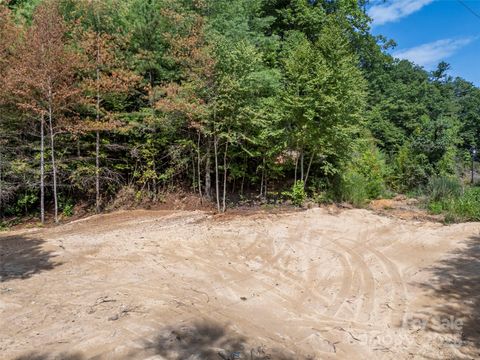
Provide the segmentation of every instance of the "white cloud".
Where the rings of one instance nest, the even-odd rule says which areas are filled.
[[[425,6],[433,2],[435,0],[390,0],[385,2],[381,2],[377,1],[369,10],[369,15],[373,20],[373,25],[381,25],[389,22],[393,22],[398,20],[411,14],[419,10]]]
[[[400,50],[394,53],[393,56],[399,58],[409,60],[421,66],[425,66],[427,67],[447,58],[463,47],[469,44],[477,38],[472,37],[467,38],[453,39],[444,39],[410,48],[411,49]]]

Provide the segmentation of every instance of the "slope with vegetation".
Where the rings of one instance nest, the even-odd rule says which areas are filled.
[[[223,212],[232,201],[254,195],[266,198],[289,197],[298,204],[308,195],[320,201],[347,201],[357,204],[395,192],[426,192],[431,195],[429,206],[433,212],[447,211],[461,219],[478,219],[479,191],[464,188],[464,178],[471,165],[471,151],[480,139],[480,89],[463,79],[447,76],[449,65],[441,62],[432,73],[410,62],[393,58],[386,52],[395,43],[371,34],[366,0],[235,0],[14,0],[0,2],[0,216],[6,218],[32,214],[45,221],[46,208],[57,222],[61,214],[70,215],[76,203],[86,203],[99,212],[126,186],[140,198],[156,199],[162,191],[181,188],[197,193],[202,198],[213,202]],[[441,193],[445,185],[453,189]]]

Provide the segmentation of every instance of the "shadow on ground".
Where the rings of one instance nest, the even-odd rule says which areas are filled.
[[[167,360],[193,359],[212,360],[235,360],[239,359],[252,360],[275,360],[314,359],[300,356],[290,351],[281,351],[277,349],[269,349],[261,344],[256,343],[255,339],[250,339],[238,334],[224,326],[214,322],[204,320],[195,322],[190,325],[185,324],[172,327],[165,328],[159,331],[159,335],[152,341],[147,342],[145,347],[150,354],[158,355]]]
[[[28,353],[30,354],[23,355],[19,357],[17,357],[13,360],[85,360],[85,357],[79,353],[60,353],[56,355],[47,354],[33,353]]]
[[[441,299],[442,303],[435,308],[432,316],[436,317],[441,326],[429,330],[450,334],[457,333],[459,340],[458,345],[461,351],[477,359],[480,355],[480,236],[475,236],[468,240],[465,248],[454,252],[447,258],[431,269],[435,276],[429,283],[421,285],[428,290],[433,297]]]
[[[152,340],[144,341],[142,351],[134,350],[123,356],[118,353],[114,359],[125,360],[129,359],[182,360],[314,360],[315,357],[307,357],[288,350],[270,349],[258,342],[240,335],[226,327],[211,321],[198,321],[189,325],[185,324],[163,328],[158,331],[158,335],[153,335]],[[53,353],[32,352],[15,358],[12,360],[87,360],[83,353]],[[102,354],[88,360],[112,359],[112,354]]]
[[[45,241],[40,239],[31,238],[23,236],[8,236],[4,237],[0,236],[0,283],[15,279],[26,279],[37,273],[49,270],[60,264],[53,261],[55,255],[50,251],[44,250],[42,247]]]

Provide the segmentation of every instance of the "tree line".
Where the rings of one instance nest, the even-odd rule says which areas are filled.
[[[480,90],[466,80],[448,76],[449,65],[443,62],[432,73],[410,62],[392,58],[388,53],[395,41],[372,35],[365,0],[36,0],[11,0],[0,5],[0,216],[35,214],[44,222],[47,208],[57,222],[61,213],[68,214],[75,203],[85,202],[99,213],[123,187],[133,189],[138,196],[156,199],[160,191],[184,188],[215,204],[223,212],[232,201],[245,197],[312,196],[320,201],[339,200],[358,202],[396,192],[407,192],[423,187],[435,176],[463,177],[471,158],[470,150],[478,145],[480,126]]]

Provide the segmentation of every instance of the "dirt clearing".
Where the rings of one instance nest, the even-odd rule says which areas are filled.
[[[132,211],[99,216],[51,229],[0,233],[0,359],[52,359],[334,359],[394,359],[415,358],[442,359],[479,357],[480,261],[479,224],[462,224],[450,226],[382,217],[365,210],[347,210],[334,215],[324,209],[313,209],[304,212],[217,217],[203,212]]]

